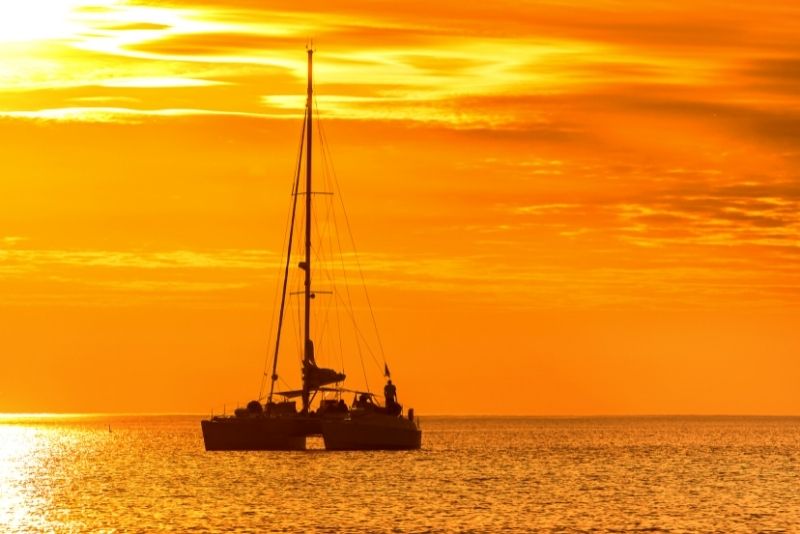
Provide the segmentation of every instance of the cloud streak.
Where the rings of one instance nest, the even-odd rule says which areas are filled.
[[[191,205],[197,221],[210,194],[229,202],[218,216],[234,217],[237,207],[256,197],[251,185],[272,172],[289,145],[281,144],[290,123],[303,115],[306,37],[316,36],[318,104],[325,125],[348,142],[343,165],[378,200],[365,211],[395,218],[381,232],[403,241],[403,252],[388,253],[373,245],[368,267],[380,285],[452,290],[465,283],[481,295],[550,295],[544,301],[559,302],[559,292],[589,301],[634,301],[639,290],[668,299],[676,280],[702,279],[711,288],[717,272],[723,293],[762,287],[773,299],[772,287],[794,287],[790,272],[798,249],[797,139],[800,135],[796,9],[792,5],[704,1],[669,5],[651,0],[623,8],[613,3],[554,2],[465,5],[447,1],[431,5],[415,1],[381,7],[354,0],[331,4],[220,0],[213,2],[75,2],[66,15],[27,39],[5,43],[0,52],[0,115],[6,121],[33,122],[32,140],[56,128],[79,128],[104,141],[99,129],[128,124],[171,141],[189,134],[211,154],[206,162],[189,143],[159,179],[182,183],[170,189],[175,205]],[[56,250],[12,265],[76,269],[204,272],[202,283],[238,284],[234,279],[208,280],[201,261],[218,262],[222,273],[242,272],[250,285],[260,269],[274,261],[263,257],[237,266],[227,253],[185,258],[151,253],[62,255]],[[88,199],[83,208],[114,221],[112,187],[102,188],[110,163],[100,176],[69,175]],[[34,203],[42,192],[10,184],[4,196]],[[155,186],[137,201],[176,210]],[[20,172],[33,181],[57,168],[36,169],[28,157]],[[636,281],[630,291],[619,288],[617,276]],[[796,305],[796,292],[787,289],[784,302]],[[718,256],[732,272],[719,274]],[[752,281],[760,268],[765,280]]]

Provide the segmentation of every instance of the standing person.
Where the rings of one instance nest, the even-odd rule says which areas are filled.
[[[390,378],[384,388],[384,394],[387,412],[390,413],[395,413],[398,406],[397,401],[397,397],[396,386],[392,382]]]

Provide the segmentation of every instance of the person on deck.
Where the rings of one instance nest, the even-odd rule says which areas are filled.
[[[370,398],[369,394],[365,393],[361,393],[354,399],[353,406],[357,408],[366,409],[370,408]]]
[[[398,412],[397,408],[400,406],[397,403],[397,397],[396,386],[392,382],[390,378],[384,388],[384,393],[386,409],[388,413],[393,414]]]

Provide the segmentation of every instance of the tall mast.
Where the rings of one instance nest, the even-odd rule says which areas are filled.
[[[312,142],[313,74],[312,70],[313,60],[313,51],[310,47],[307,51],[308,58],[306,122],[306,155],[305,220],[305,256],[304,267],[305,273],[304,296],[304,354],[303,365],[304,375],[302,399],[303,403],[303,412],[308,412],[310,391],[305,377],[306,371],[314,363],[313,344],[310,335],[310,311],[312,294],[311,289],[311,233],[312,223],[311,219],[312,207]]]

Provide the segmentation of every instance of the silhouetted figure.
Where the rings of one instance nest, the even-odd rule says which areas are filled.
[[[392,382],[390,378],[384,388],[384,394],[386,406],[386,412],[390,414],[395,415],[400,413],[402,409],[401,405],[399,405],[397,401],[397,397],[396,386]]]
[[[395,404],[396,400],[396,388],[393,384],[390,378],[384,388],[384,395],[387,406]]]
[[[354,402],[354,406],[358,408],[365,409],[369,409],[372,405],[370,395],[366,393],[361,393],[358,397]]]

